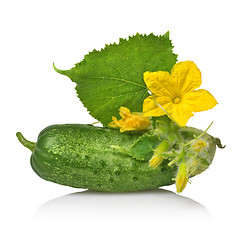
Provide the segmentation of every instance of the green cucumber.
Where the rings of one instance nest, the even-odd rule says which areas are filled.
[[[96,127],[91,125],[75,124],[66,124],[62,125],[53,125],[42,130],[36,143],[31,142],[27,140],[18,131],[17,136],[21,143],[32,151],[31,160],[31,165],[36,174],[46,180],[71,187],[88,189],[98,191],[118,192],[137,191],[148,189],[154,189],[163,186],[173,184],[178,170],[178,166],[169,164],[169,160],[166,152],[166,158],[157,168],[149,167],[149,161],[155,150],[163,139],[155,135],[151,131],[145,132],[130,132],[120,133],[119,130],[102,127]],[[216,139],[205,132],[204,137],[207,145],[205,157],[202,162],[208,163],[203,167],[199,168],[195,175],[203,171],[209,166],[213,159],[216,148]],[[185,143],[204,132],[194,128],[186,127],[180,132]],[[172,143],[172,153],[176,152],[173,147],[177,148],[177,143]]]

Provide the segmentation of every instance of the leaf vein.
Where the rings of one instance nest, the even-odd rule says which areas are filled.
[[[110,104],[108,103],[114,100],[114,98],[120,97],[125,95],[129,95],[130,94],[131,96],[131,93],[125,93],[127,94],[123,94],[113,97],[111,97],[110,100],[109,100],[106,102],[95,111],[95,114],[101,110],[104,106]],[[135,92],[134,96],[133,94],[134,98],[136,95],[145,90],[141,90],[137,92]],[[133,98],[132,96],[131,100]]]
[[[114,96],[108,96],[100,98],[93,99],[95,100],[93,101],[97,101],[106,99],[110,98],[108,99],[113,99],[129,95],[132,95],[133,93],[132,92],[128,92],[128,93],[121,94]],[[146,90],[145,89],[135,92],[132,98],[131,99],[136,95],[141,92],[145,91]]]
[[[158,49],[159,45],[157,40],[156,43],[155,49],[146,63],[145,67],[145,71],[147,71],[147,68],[151,59]]]
[[[142,75],[138,72],[136,67],[134,63],[133,65],[133,62],[130,61],[128,57],[126,57],[122,56],[117,53],[116,53],[118,57],[123,58],[121,59],[126,59],[133,67],[137,74],[137,76],[138,74],[141,79],[142,77]]]
[[[93,77],[85,76],[81,78],[90,79],[103,79],[101,80],[108,79],[113,80],[127,82],[125,83],[131,84],[142,87],[142,88],[146,89],[146,86],[145,86],[141,84],[136,83],[123,78],[111,77],[105,77],[107,76],[103,77]]]

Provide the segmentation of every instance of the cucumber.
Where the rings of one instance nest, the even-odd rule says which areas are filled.
[[[138,191],[149,189],[154,189],[159,187],[173,184],[178,170],[178,166],[174,164],[169,164],[170,159],[166,152],[166,157],[157,168],[149,167],[149,161],[154,152],[165,137],[158,136],[150,131],[140,132],[130,132],[120,133],[119,130],[103,127],[97,127],[92,125],[76,124],[64,124],[62,125],[53,125],[42,130],[36,143],[26,140],[18,131],[17,136],[21,143],[32,151],[31,160],[31,165],[36,174],[42,178],[52,182],[77,188],[83,188],[97,191],[118,192]],[[204,137],[207,144],[206,153],[200,162],[208,164],[202,164],[195,173],[194,175],[201,173],[209,166],[213,159],[216,148],[216,139],[206,133]],[[181,131],[181,135],[185,142],[204,132],[194,128],[186,127]],[[172,150],[168,154],[174,153],[179,146],[175,141],[172,145]]]

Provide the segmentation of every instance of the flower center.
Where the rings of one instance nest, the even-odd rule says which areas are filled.
[[[179,97],[175,97],[173,101],[176,105],[177,104],[181,102],[181,98]]]

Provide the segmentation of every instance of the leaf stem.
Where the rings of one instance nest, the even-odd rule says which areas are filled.
[[[208,129],[212,126],[213,122],[211,122],[211,123],[204,132],[203,132],[195,138],[184,145],[185,146],[187,146],[191,144],[195,141],[200,138],[205,134],[207,133]]]
[[[168,163],[168,166],[171,166],[180,160],[183,160],[181,162],[185,161],[185,154],[186,154],[185,150],[185,146],[183,146],[182,150],[180,152],[177,157]]]

